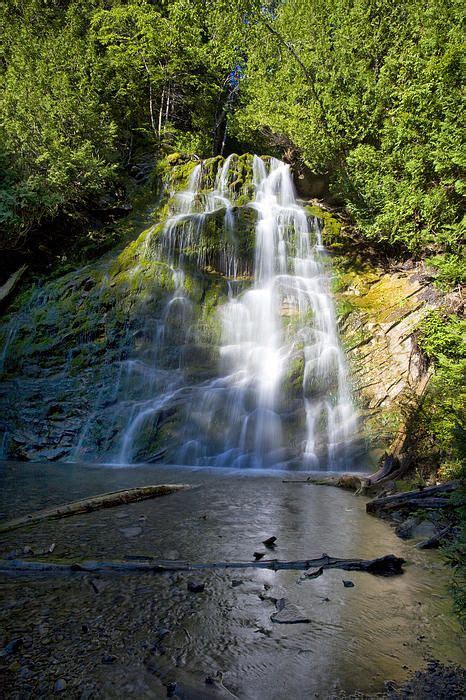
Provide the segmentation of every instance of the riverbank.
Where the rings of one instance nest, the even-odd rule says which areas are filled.
[[[464,658],[460,627],[451,614],[446,572],[437,552],[422,553],[396,536],[387,524],[365,514],[366,498],[354,498],[349,491],[283,482],[283,474],[161,467],[108,468],[55,463],[51,465],[3,463],[0,471],[2,519],[105,491],[153,483],[190,483],[194,489],[164,498],[91,513],[10,533],[0,538],[1,556],[35,556],[54,545],[51,557],[70,562],[78,558],[111,559],[140,556],[197,561],[249,561],[256,552],[264,552],[264,558],[297,559],[328,554],[339,557],[372,558],[391,553],[407,560],[404,575],[386,578],[359,572],[325,571],[320,577],[299,582],[302,572],[257,570],[127,576],[79,574],[68,576],[1,577],[3,591],[1,679],[5,697],[48,697],[56,692],[70,698],[131,697],[165,697],[175,683],[178,698],[229,697],[229,693],[242,698],[321,697],[359,692],[372,697],[385,691],[385,680],[401,683],[433,657],[444,664],[461,663]],[[281,624],[271,621],[279,599],[295,605],[308,622]],[[276,547],[271,552],[261,543],[269,536],[277,537]],[[205,587],[197,592],[188,589],[189,582]]]

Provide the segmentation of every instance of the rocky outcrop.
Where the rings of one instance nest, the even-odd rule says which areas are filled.
[[[424,358],[419,352],[416,340],[416,328],[429,309],[439,305],[441,297],[432,286],[432,281],[422,268],[411,263],[394,269],[372,262],[368,254],[364,259],[356,245],[348,254],[345,239],[352,234],[342,220],[322,209],[323,237],[329,251],[334,277],[333,285],[340,331],[351,372],[354,399],[362,413],[364,434],[368,448],[370,463],[375,464],[392,443],[417,399],[416,390],[425,377],[426,370]],[[318,216],[318,208],[314,205],[309,211]]]
[[[223,267],[221,230],[224,213],[222,209],[206,218],[203,238],[185,255],[193,257],[192,265],[186,264],[183,284],[186,300],[173,299],[173,307],[184,305],[176,314],[166,313],[178,281],[168,263],[159,261],[162,222],[171,212],[173,197],[184,188],[196,162],[179,157],[156,174],[155,185],[162,175],[164,193],[155,210],[153,206],[135,212],[120,224],[126,243],[96,263],[30,288],[18,297],[0,323],[0,456],[24,460],[94,459],[103,454],[116,454],[118,447],[115,442],[135,402],[157,392],[157,384],[164,375],[172,377],[174,390],[180,365],[193,384],[209,378],[215,370],[217,323],[214,313],[216,306],[227,298],[228,288]],[[239,260],[245,261],[242,271],[246,278],[254,244],[255,211],[241,203],[248,198],[247,186],[252,180],[250,155],[233,160],[236,199],[233,209],[237,239],[234,244]],[[159,445],[152,425],[140,434],[142,443],[136,458],[146,459],[158,452]],[[174,410],[172,406],[157,416],[158,426],[164,423],[164,439],[169,443],[176,433]],[[222,157],[208,160],[202,170],[202,185],[206,190],[212,187]],[[164,355],[157,357],[157,333],[164,333]],[[157,373],[147,374],[147,366],[157,368]],[[199,320],[194,331],[192,325],[194,316]]]
[[[181,405],[190,386],[213,377],[218,363],[219,322],[215,310],[229,295],[225,256],[222,208],[203,219],[203,231],[194,248],[185,250],[185,300],[175,299],[173,303],[184,308],[172,316],[166,310],[177,283],[172,269],[159,258],[162,222],[171,212],[172,198],[184,187],[196,163],[177,155],[166,167],[169,172],[164,195],[155,210],[136,211],[121,224],[128,242],[96,263],[29,289],[18,298],[0,324],[0,447],[5,457],[29,460],[94,459],[100,455],[117,453],[116,441],[135,404],[157,394],[157,387],[169,376],[173,384],[174,401],[156,413],[154,426],[150,421],[140,430],[135,459],[154,460],[176,442],[180,427]],[[322,219],[324,242],[329,249],[339,326],[352,376],[354,397],[363,417],[364,434],[373,462],[388,448],[404,418],[404,407],[425,369],[416,347],[415,329],[429,305],[437,304],[428,282],[416,268],[388,270],[361,258],[360,251],[341,252],[348,233],[343,221],[315,204],[308,213]],[[240,267],[238,284],[248,285],[253,263],[255,211],[247,205],[251,195],[251,157],[235,157],[232,163],[236,241],[232,241]],[[286,380],[288,393],[302,389],[302,358],[298,355]],[[210,159],[202,171],[202,186],[207,190],[212,187],[221,158]],[[163,331],[164,353],[157,355],[157,337]],[[292,312],[284,301],[281,313],[292,324]],[[181,365],[186,384],[176,384]],[[147,367],[158,368],[148,374]]]

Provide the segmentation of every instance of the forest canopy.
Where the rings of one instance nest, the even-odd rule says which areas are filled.
[[[257,1],[253,0],[13,0],[1,6],[4,35],[1,66],[0,123],[1,190],[0,199],[1,250],[14,261],[33,252],[44,230],[55,231],[60,227],[79,232],[91,224],[89,212],[125,198],[132,168],[146,153],[156,162],[172,151],[207,156],[222,150],[253,150],[284,155],[326,179],[331,196],[343,202],[364,237],[395,253],[456,255],[464,232],[462,201],[464,193],[464,102],[462,88],[465,13],[460,0],[310,0]]]

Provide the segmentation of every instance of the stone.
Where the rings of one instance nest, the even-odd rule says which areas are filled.
[[[63,692],[67,687],[67,683],[66,682],[62,677],[55,682],[54,687],[54,692],[57,693]]]
[[[16,653],[22,643],[22,638],[18,637],[13,639],[8,643],[6,645],[0,652],[0,657],[5,657],[12,654]]]
[[[188,581],[187,586],[188,591],[195,593],[197,593],[204,592],[205,588],[205,584],[201,582],[193,581]]]
[[[107,588],[109,584],[107,581],[103,581],[95,578],[90,580],[90,584],[96,594],[100,594],[101,593]]]
[[[344,580],[342,581],[345,588],[351,588],[355,586],[355,584],[350,580]]]
[[[280,624],[289,624],[308,623],[311,621],[301,609],[293,603],[289,602],[284,597],[276,601],[277,612],[273,613],[270,618],[272,622]]]
[[[272,536],[262,542],[267,547],[272,548],[274,547],[278,537]]]
[[[115,656],[107,652],[103,654],[101,658],[101,662],[104,664],[109,665],[113,664],[116,660],[116,656]]]
[[[253,556],[256,561],[260,560],[264,557],[266,553],[264,552],[254,552]]]
[[[120,532],[126,537],[131,538],[139,536],[142,532],[142,527],[138,526],[129,526],[131,527],[124,528],[120,528]]]
[[[416,517],[413,516],[408,518],[397,526],[395,530],[396,535],[402,539],[409,539],[413,537],[414,528],[418,525],[419,521],[420,520]]]
[[[412,530],[411,535],[412,538],[416,538],[428,539],[434,536],[437,532],[437,528],[434,523],[429,520],[423,520],[416,525]]]
[[[232,587],[234,588],[239,586],[243,584],[243,580],[237,579],[233,579],[231,583]]]

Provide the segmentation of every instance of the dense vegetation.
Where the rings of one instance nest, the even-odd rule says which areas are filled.
[[[143,154],[175,150],[207,155],[220,149],[228,117],[227,148],[259,147],[287,155],[328,179],[333,195],[343,200],[364,235],[394,250],[456,254],[462,231],[460,200],[465,186],[461,178],[464,111],[461,89],[464,13],[461,0],[399,0],[288,0],[269,2],[254,0],[64,0],[15,0],[2,4],[3,26],[0,153],[2,168],[0,219],[4,232],[0,242],[2,250],[26,253],[40,244],[35,233],[42,225],[42,236],[56,220],[88,225],[90,211],[102,211],[124,197],[124,178]],[[228,75],[235,69],[240,79]]]
[[[286,157],[296,167],[321,176],[328,184],[328,194],[343,203],[364,237],[389,254],[425,256],[443,292],[460,289],[466,274],[461,246],[465,223],[462,217],[464,105],[461,89],[465,11],[460,0],[297,0],[12,0],[2,4],[3,40],[0,99],[0,243],[6,275],[23,262],[48,262],[91,237],[134,191],[135,184],[169,153],[177,151],[205,156],[222,150],[260,150]],[[436,377],[425,403],[424,430],[440,451],[445,471],[457,472],[465,435],[458,432],[460,399],[456,389],[464,373],[464,349],[460,349],[460,321],[440,312],[429,317],[420,332],[420,346],[436,367]]]
[[[45,245],[52,250],[69,247],[69,241],[51,240],[50,230],[60,239],[65,231],[85,236],[93,221],[92,214],[105,212],[120,203],[128,183],[126,177],[141,159],[151,163],[164,149],[209,154],[217,145],[224,116],[223,107],[229,93],[228,72],[234,61],[226,46],[218,45],[214,30],[219,3],[205,3],[198,0],[173,0],[120,2],[116,0],[14,0],[2,4],[2,24],[5,28],[1,67],[2,87],[0,93],[0,155],[2,167],[0,205],[0,248],[13,265],[21,255],[28,256]]]

